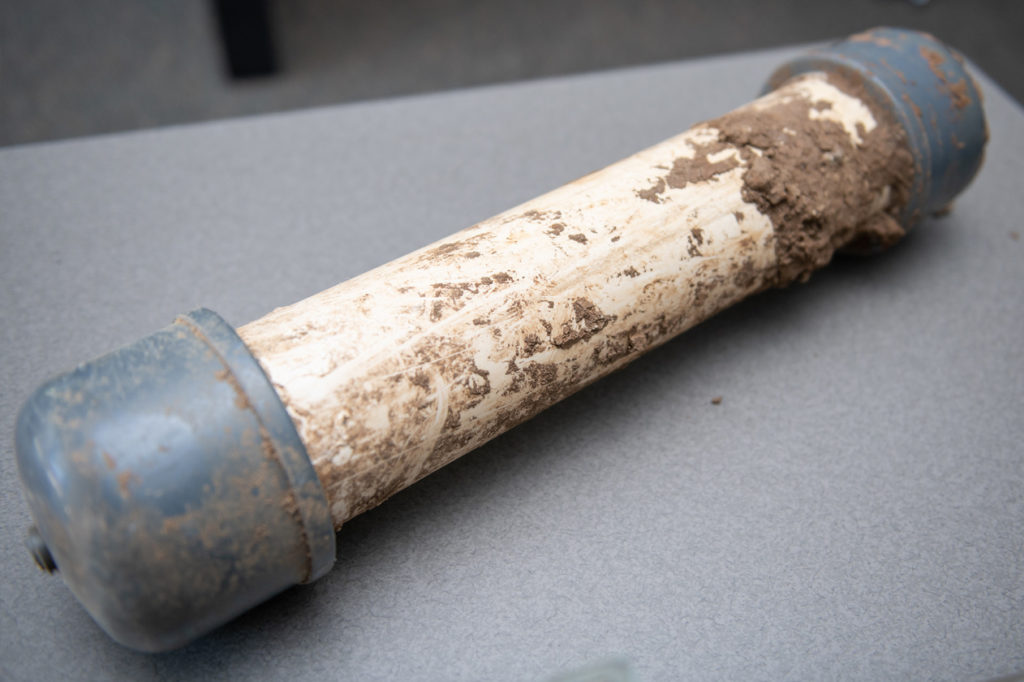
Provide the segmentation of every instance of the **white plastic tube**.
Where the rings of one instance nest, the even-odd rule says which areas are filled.
[[[238,330],[271,379],[294,422],[326,490],[336,526],[524,420],[746,296],[779,282],[776,228],[745,188],[745,173],[766,151],[753,144],[729,144],[712,121],[294,305],[280,308]],[[859,149],[879,122],[865,103],[819,74],[809,74],[736,111],[753,120],[778,108],[801,103],[808,119],[842,126],[846,148]],[[885,210],[890,194],[888,186],[868,198]],[[773,130],[778,135],[800,134],[792,130]]]

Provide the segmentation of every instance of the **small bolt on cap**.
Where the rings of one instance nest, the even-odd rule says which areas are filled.
[[[54,573],[57,569],[57,565],[45,542],[35,526],[29,528],[25,542],[26,546],[38,568],[47,573]]]

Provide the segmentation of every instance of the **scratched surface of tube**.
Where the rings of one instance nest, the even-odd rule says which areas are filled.
[[[396,492],[724,308],[757,291],[780,283],[777,230],[765,203],[754,202],[744,176],[767,152],[755,143],[730,144],[712,121],[296,304],[278,309],[238,331],[267,372],[293,419],[326,490],[335,526],[378,504]],[[811,73],[734,112],[752,120],[798,101],[809,121],[839,130],[846,150],[865,146],[880,121],[861,99],[838,88],[822,75]],[[889,186],[850,199],[877,213],[891,203]],[[797,134],[785,129],[769,131],[777,135]]]

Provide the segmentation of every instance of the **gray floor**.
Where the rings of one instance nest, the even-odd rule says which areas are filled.
[[[210,7],[206,0],[90,0],[5,0],[0,3],[0,146],[244,115],[664,61],[826,39],[884,23],[930,31],[962,50],[1019,101],[1024,99],[1024,40],[1024,3],[1014,0],[939,0],[921,5],[904,0],[803,1],[699,0],[413,0],[272,0],[271,6],[283,71],[276,77],[235,83],[226,78]]]

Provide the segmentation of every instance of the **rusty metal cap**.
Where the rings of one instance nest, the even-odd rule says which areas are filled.
[[[904,225],[909,227],[923,215],[944,210],[973,179],[981,165],[988,136],[979,88],[968,73],[961,55],[929,34],[910,30],[883,27],[873,29],[803,55],[777,69],[770,78],[766,90],[774,89],[796,75],[814,71],[834,72],[860,83],[877,104],[891,111],[905,129],[915,162],[915,176],[910,200],[902,215]]]
[[[210,310],[200,310],[182,316],[166,328],[54,379],[35,392],[22,409],[16,425],[16,455],[25,492],[38,529],[34,556],[49,556],[72,591],[99,625],[121,644],[144,651],[163,651],[179,647],[288,587],[316,579],[328,571],[335,559],[335,537],[325,494],[291,420],[256,360],[228,324]]]

